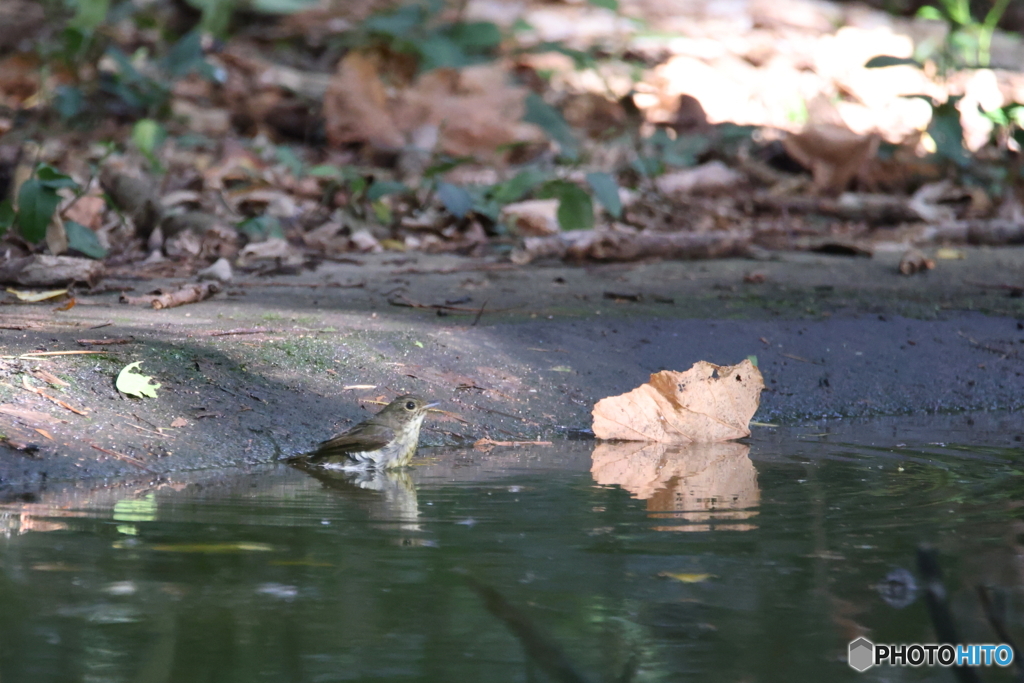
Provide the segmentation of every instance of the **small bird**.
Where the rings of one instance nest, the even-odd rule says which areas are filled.
[[[346,431],[320,444],[315,451],[288,458],[290,463],[348,470],[367,469],[387,469],[407,466],[417,450],[420,429],[428,409],[438,405],[415,395],[401,395],[376,414]]]

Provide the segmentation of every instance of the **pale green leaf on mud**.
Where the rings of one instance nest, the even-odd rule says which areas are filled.
[[[139,374],[135,370],[140,366],[142,361],[136,361],[125,366],[120,372],[116,381],[116,388],[123,393],[141,398],[147,396],[157,398],[156,389],[160,388],[161,384],[152,381],[152,377]]]

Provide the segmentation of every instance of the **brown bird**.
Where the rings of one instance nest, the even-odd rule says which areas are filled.
[[[321,443],[315,451],[289,458],[290,463],[342,469],[387,469],[407,466],[417,450],[420,428],[428,410],[439,403],[430,403],[417,395],[404,395],[398,397],[376,414],[339,435]]]

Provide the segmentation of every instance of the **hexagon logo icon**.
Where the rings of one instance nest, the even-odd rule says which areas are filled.
[[[870,641],[863,637],[860,637],[849,643],[848,658],[849,665],[858,672],[864,672],[873,665],[874,644]]]

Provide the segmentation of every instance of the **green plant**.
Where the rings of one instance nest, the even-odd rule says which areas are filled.
[[[16,204],[8,200],[0,203],[0,235],[13,226],[17,226],[19,234],[28,242],[36,244],[46,237],[47,230],[62,199],[58,191],[62,189],[69,189],[79,192],[82,188],[70,177],[45,164],[40,164],[35,170],[32,177],[19,187]],[[66,235],[69,248],[91,258],[104,258],[108,252],[91,229],[74,221],[66,220],[61,222]]]
[[[24,182],[18,190],[16,207],[8,199],[0,205],[0,234],[13,225],[17,226],[20,234],[27,242],[34,243],[39,242],[45,237],[47,228],[61,200],[58,190],[65,188],[79,189],[78,184],[68,176],[45,164],[40,164],[35,170],[32,177]]]
[[[951,66],[966,66],[989,67],[992,36],[999,21],[1009,5],[1010,0],[995,0],[982,21],[975,20],[971,13],[970,0],[937,0],[937,4],[922,6],[917,15],[923,18],[944,21],[949,25],[949,32],[946,37],[944,46],[939,55],[940,68]]]
[[[350,40],[350,46],[371,45],[382,46],[393,52],[414,57],[420,72],[442,67],[459,68],[488,61],[494,57],[503,37],[496,25],[490,22],[444,22],[439,19],[444,7],[444,0],[424,0],[403,5],[390,12],[373,15],[364,22]]]
[[[699,156],[710,148],[710,140],[704,135],[696,134],[671,137],[667,131],[659,128],[655,133],[643,140],[637,157],[633,164],[634,170],[644,177],[654,177],[662,174],[670,167],[690,167],[696,164]]]
[[[982,111],[982,114],[994,124],[993,135],[998,146],[1014,147],[1017,152],[1024,148],[1024,104],[1013,103],[1001,108],[990,111]]]
[[[116,46],[109,46],[104,53],[117,68],[102,71],[99,88],[101,93],[112,96],[124,104],[137,117],[159,118],[167,115],[172,83],[194,72],[212,80],[217,79],[213,67],[205,61],[199,31],[194,31],[187,34],[170,47],[166,55],[159,59],[148,59],[146,53],[140,49],[131,59]]]

